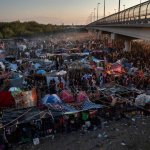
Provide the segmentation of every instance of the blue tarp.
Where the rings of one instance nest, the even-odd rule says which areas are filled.
[[[93,103],[94,102],[89,101],[85,101],[82,105],[81,108],[82,106],[82,110],[96,109],[99,109],[103,107],[102,105]]]
[[[43,75],[44,74],[46,74],[46,71],[44,70],[39,70],[35,73]]]

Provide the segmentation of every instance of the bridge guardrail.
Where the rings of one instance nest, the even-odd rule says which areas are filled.
[[[119,12],[106,17],[98,20],[89,24],[88,26],[95,25],[113,24],[119,24],[117,23],[122,24],[150,24],[150,0],[145,2],[129,8]]]

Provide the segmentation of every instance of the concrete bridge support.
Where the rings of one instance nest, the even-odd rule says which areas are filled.
[[[125,40],[124,45],[125,46],[124,51],[131,51],[131,40]]]

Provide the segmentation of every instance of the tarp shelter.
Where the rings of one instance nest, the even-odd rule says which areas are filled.
[[[17,87],[22,88],[23,84],[23,80],[22,76],[17,73],[15,74],[13,74],[9,80],[10,80],[10,87]]]
[[[11,72],[4,72],[0,75],[0,79],[10,78],[9,77],[11,76]]]
[[[63,90],[60,95],[60,97],[62,100],[63,101],[66,103],[70,103],[75,101],[74,100],[73,96],[71,92],[66,90]]]
[[[62,70],[58,72],[55,74],[62,76],[66,74],[68,72],[66,71]]]
[[[16,124],[18,122],[19,124],[29,122],[35,120],[40,120],[40,110],[38,108],[34,107],[33,108],[17,109],[12,108],[8,109],[6,109],[3,111],[2,120],[2,124],[5,125],[11,122],[12,122],[12,123],[8,125],[12,126],[12,124]]]
[[[70,104],[62,103],[61,105],[63,108],[63,113],[66,114],[71,114],[79,112],[80,111],[74,108],[75,107],[68,105]]]
[[[55,94],[49,95],[51,94],[49,94],[45,95],[46,96],[42,99],[42,103],[48,107],[49,109],[57,111],[62,111],[62,109],[63,109],[61,105],[61,101],[59,97]]]
[[[16,71],[18,67],[17,64],[15,64],[11,63],[10,66],[11,70]]]
[[[102,105],[98,104],[96,104],[88,100],[86,100],[82,105],[82,109],[85,110],[95,109],[99,109],[103,107]]]
[[[150,103],[150,95],[142,94],[140,96],[139,94],[135,100],[135,105],[140,106],[140,105],[143,106],[146,104]]]
[[[24,108],[33,107],[37,105],[37,97],[36,90],[33,88],[32,90],[28,91],[21,92],[14,95],[15,102],[16,106],[16,108]]]
[[[55,94],[49,95],[51,94],[47,94],[47,96],[46,94],[42,100],[43,105],[44,104],[48,104],[61,103],[61,101],[59,97]]]
[[[21,89],[16,87],[12,87],[8,90],[10,91],[12,95],[14,95],[21,92]]]
[[[3,62],[0,62],[0,67],[4,70],[5,70],[5,66]],[[0,57],[0,59],[1,59],[1,58]]]
[[[43,75],[47,73],[46,72],[45,70],[39,70],[35,73]]]
[[[59,81],[58,77],[52,77],[52,76],[47,74],[46,77],[48,87],[51,80],[55,80],[56,86],[59,82]],[[61,80],[65,86],[65,82],[63,78],[61,76]]]
[[[87,95],[84,91],[80,91],[77,95],[77,102],[82,102],[86,100],[88,100],[88,96]]]
[[[0,91],[0,107],[10,107],[15,106],[15,101],[12,95],[11,96],[11,92],[2,91],[1,93]]]
[[[37,63],[35,63],[34,66],[35,69],[39,69],[37,68],[41,67],[41,64]]]
[[[17,46],[20,51],[24,51],[27,47],[26,45],[19,45]]]
[[[112,64],[111,69],[113,72],[122,73],[122,71],[123,69],[121,64],[114,63],[116,64]]]
[[[6,52],[4,50],[0,50],[0,59],[4,59],[6,56]]]

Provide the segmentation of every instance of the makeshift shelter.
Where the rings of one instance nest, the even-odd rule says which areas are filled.
[[[55,94],[49,95],[51,94],[47,94],[47,96],[46,94],[42,100],[43,105],[44,104],[48,104],[61,103],[61,101],[59,97]]]
[[[17,46],[20,51],[25,51],[23,50],[27,49],[27,46],[25,45],[19,45]]]
[[[62,76],[66,74],[68,72],[66,71],[62,70],[58,72],[55,74]]]
[[[22,88],[23,84],[23,77],[18,73],[13,73],[10,79],[10,87],[17,87]]]
[[[39,70],[35,73],[42,75],[46,74],[46,71],[44,70]]]
[[[42,64],[36,63],[32,65],[35,67],[33,68],[37,69],[42,66],[40,65]]]
[[[81,108],[82,106],[82,110],[87,110],[94,109],[98,109],[103,108],[103,106],[99,104],[96,104],[88,100],[87,100],[82,104]]]
[[[12,95],[14,95],[21,92],[21,89],[16,87],[12,87],[8,90],[10,91]]]
[[[37,105],[37,97],[36,90],[33,88],[32,90],[28,91],[21,92],[14,95],[15,102],[16,106],[16,108],[20,108],[18,109],[24,108],[33,107]]]
[[[9,66],[12,71],[17,71],[18,66],[16,65],[18,64],[11,63],[10,66]]]
[[[107,68],[106,72],[109,74],[121,74],[125,72],[123,66],[121,64],[115,63],[113,64],[107,64]]]
[[[89,99],[87,95],[84,91],[80,91],[77,95],[77,102],[82,102]]]
[[[5,107],[6,108],[7,107],[11,107],[15,106],[15,101],[12,95],[11,96],[11,92],[2,91],[1,93],[0,91],[0,108]]]
[[[140,96],[139,94],[135,100],[135,105],[138,106],[144,106],[144,105],[149,103],[150,105],[150,95],[142,94]]]
[[[73,96],[71,92],[66,90],[63,90],[60,95],[60,97],[62,100],[63,101],[66,103],[70,103],[75,101],[74,100]]]
[[[6,52],[4,50],[0,50],[0,59],[4,60],[6,56]]]

